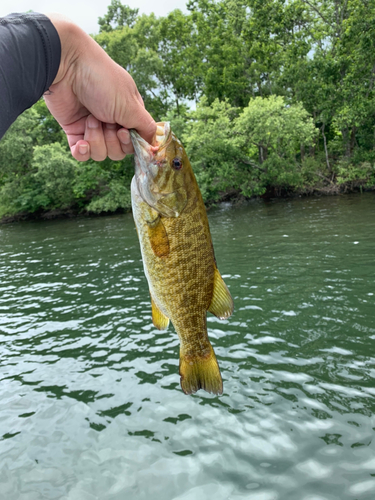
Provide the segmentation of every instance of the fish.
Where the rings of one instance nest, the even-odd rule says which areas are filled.
[[[152,320],[155,327],[162,331],[172,322],[180,341],[179,371],[181,388],[185,394],[192,394],[201,389],[219,396],[223,391],[223,383],[217,359],[207,334],[207,310],[222,320],[232,316],[234,306],[232,297],[217,268],[206,210],[194,173],[182,143],[172,131],[169,122],[159,122],[157,126],[157,132],[152,145],[147,142],[133,129],[129,130],[135,153],[135,174],[131,183],[132,210],[140,244],[144,270],[148,282],[151,299]]]

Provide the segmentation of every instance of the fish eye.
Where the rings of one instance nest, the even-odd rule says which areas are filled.
[[[180,170],[182,167],[183,166],[182,161],[180,158],[177,157],[173,159],[171,163],[172,167],[176,170]]]

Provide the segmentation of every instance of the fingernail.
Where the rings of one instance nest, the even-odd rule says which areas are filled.
[[[88,151],[88,145],[79,145],[78,150],[81,155],[86,155]]]
[[[98,128],[99,124],[98,120],[94,117],[95,116],[90,115],[87,120],[88,126],[90,128]]]
[[[130,144],[131,141],[129,131],[125,129],[120,129],[117,134],[118,134],[118,137],[121,142],[126,145]]]
[[[107,129],[113,130],[117,128],[117,125],[115,124],[110,123],[106,123],[106,125],[105,125]]]

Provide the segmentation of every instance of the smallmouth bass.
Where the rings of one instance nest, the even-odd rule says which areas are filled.
[[[185,394],[192,394],[201,388],[215,394],[222,394],[223,388],[222,380],[215,354],[207,334],[207,310],[221,319],[227,319],[233,313],[233,300],[217,268],[214,253],[205,206],[191,166],[183,146],[170,129],[168,121],[157,124],[155,145],[150,145],[134,130],[129,130],[135,152],[135,174],[131,182],[132,209],[140,244],[144,268],[150,291],[153,324],[160,330],[166,329],[171,319],[180,340],[180,362],[179,369],[181,386]]]

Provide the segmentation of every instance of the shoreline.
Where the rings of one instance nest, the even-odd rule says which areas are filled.
[[[272,188],[262,195],[248,198],[240,194],[238,190],[225,193],[217,200],[205,203],[207,211],[212,207],[225,202],[235,205],[258,199],[260,200],[269,201],[280,199],[290,199],[297,198],[347,195],[356,193],[361,194],[367,192],[375,192],[375,186],[364,188],[361,185],[357,186],[349,186],[346,184],[340,184],[332,183],[332,185],[324,186],[307,187],[293,191],[289,191],[285,189]],[[105,211],[98,213],[70,208],[66,209],[56,209],[31,213],[26,212],[13,215],[3,216],[0,220],[0,225],[10,224],[12,223],[41,220],[42,221],[60,219],[65,219],[83,217],[99,217],[130,213],[132,209],[118,209],[115,211]]]

